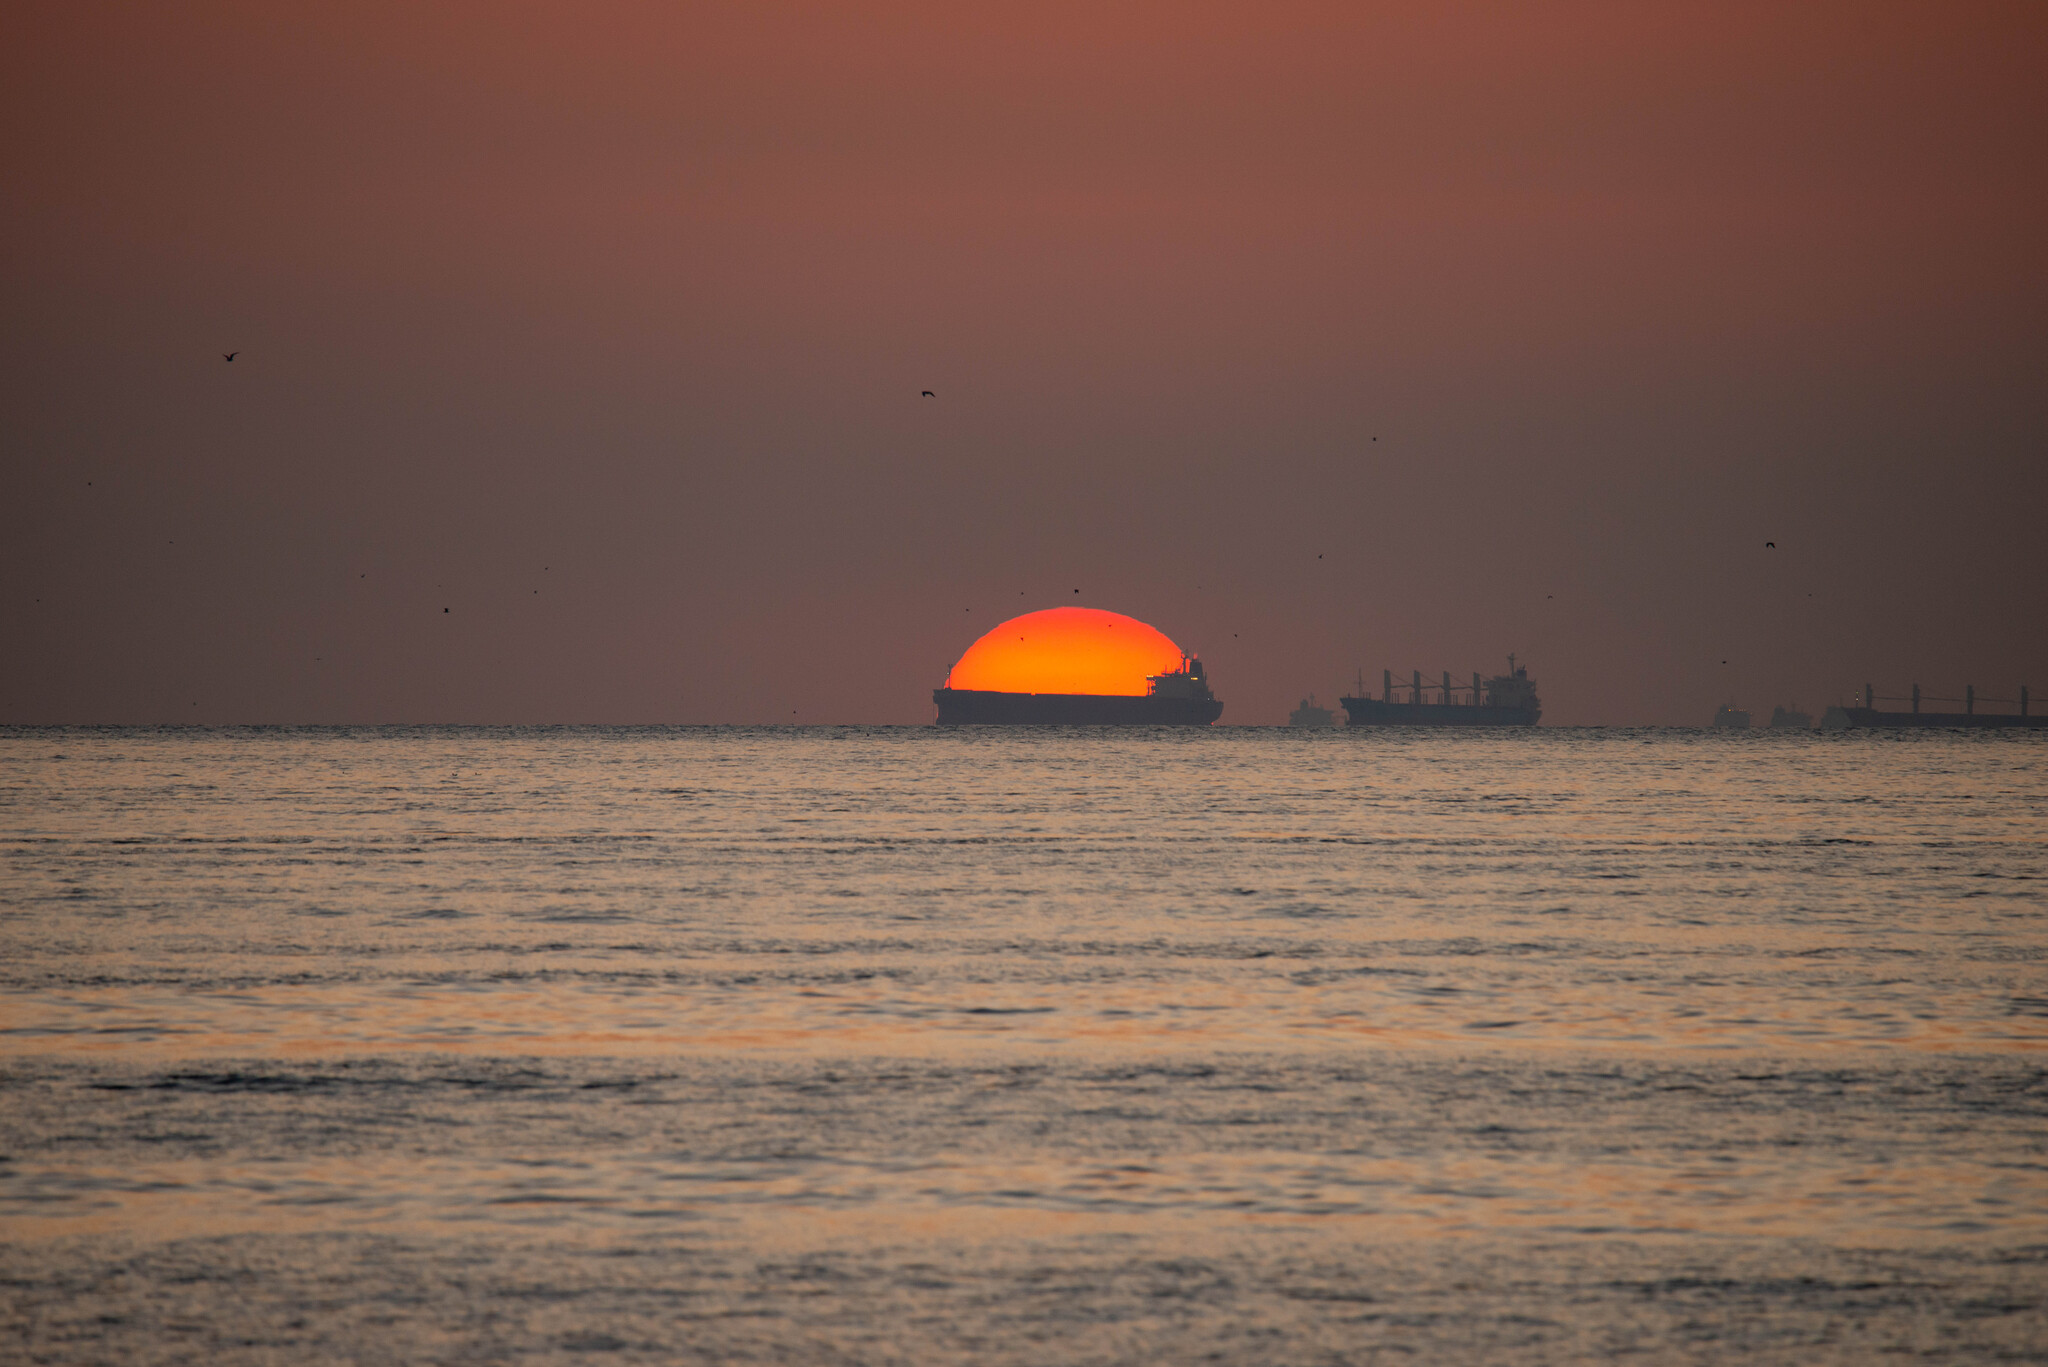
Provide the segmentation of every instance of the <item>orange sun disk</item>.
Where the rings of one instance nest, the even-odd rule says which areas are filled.
[[[1144,696],[1148,691],[1148,676],[1176,671],[1184,655],[1179,646],[1155,628],[1122,614],[1091,608],[1063,607],[1032,612],[1004,622],[971,645],[949,672],[947,688],[1007,692]]]

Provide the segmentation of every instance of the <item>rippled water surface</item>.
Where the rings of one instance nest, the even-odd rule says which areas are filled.
[[[434,728],[282,731],[0,730],[0,1342],[30,1361],[1385,1362],[2048,1360],[2048,735],[1541,731],[1521,734]]]

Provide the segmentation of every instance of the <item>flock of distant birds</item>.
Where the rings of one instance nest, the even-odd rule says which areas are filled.
[[[224,362],[232,363],[241,354],[239,350],[223,353]],[[937,398],[934,390],[926,389],[921,391],[920,396],[926,398]],[[1776,544],[1774,540],[1767,540],[1764,544],[1765,549],[1776,549]],[[1319,560],[1325,559],[1323,553],[1318,553],[1316,557]],[[1554,594],[1547,594],[1546,599],[1554,599]],[[1078,587],[1072,591],[1078,595],[1081,591]],[[444,614],[450,612],[449,608],[444,606]],[[1370,439],[1376,443],[1378,438],[1374,436]],[[1720,662],[1725,665],[1729,662],[1725,659]],[[973,608],[968,608],[963,611],[971,612]],[[1233,639],[1237,638],[1237,633],[1233,633]],[[1020,596],[1024,595],[1020,591]]]
[[[240,353],[236,351],[222,354],[224,361],[232,363]],[[926,389],[921,391],[921,397],[930,398],[936,398],[935,391]],[[1775,541],[1768,540],[1764,543],[1765,549],[1776,549]],[[1316,558],[1320,560],[1324,558],[1323,553],[1318,553]],[[1374,436],[1370,439],[1377,443],[1378,437]],[[1077,594],[1081,591],[1077,588],[1073,591]],[[1546,595],[1547,598],[1554,598],[1554,595]]]
[[[232,363],[241,352],[238,350],[222,354],[224,361]],[[928,398],[936,398],[935,390],[926,389],[921,391],[921,397]],[[1774,540],[1767,540],[1764,544],[1765,549],[1776,549],[1776,544]],[[1318,553],[1316,558],[1320,560],[1324,558],[1323,553]],[[1372,436],[1371,440],[1377,443],[1377,436]],[[1554,598],[1554,594],[1549,594],[1545,598]],[[1073,591],[1077,594],[1081,591],[1077,588]],[[1722,663],[1727,664],[1726,659]]]

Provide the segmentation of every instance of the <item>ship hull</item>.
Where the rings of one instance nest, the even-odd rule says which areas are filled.
[[[1540,718],[1540,708],[1516,708],[1433,703],[1399,703],[1367,698],[1345,697],[1340,700],[1350,726],[1463,726],[1468,727],[1535,726]]]
[[[1843,709],[1852,728],[2048,728],[2048,715],[1985,714],[1975,713],[1888,712],[1868,708],[1849,707]]]
[[[939,706],[937,725],[1090,726],[1207,726],[1220,716],[1223,704],[1215,698],[1186,698],[1069,694],[1035,694],[939,688],[933,691],[933,701]]]

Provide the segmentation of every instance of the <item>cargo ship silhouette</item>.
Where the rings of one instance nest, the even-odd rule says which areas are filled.
[[[1895,728],[2048,729],[2048,715],[2032,713],[2029,687],[2019,686],[2016,698],[1995,698],[1978,694],[1974,684],[1967,685],[1962,697],[1938,697],[1923,694],[1919,683],[1912,684],[1909,695],[1880,697],[1869,683],[1864,684],[1862,706],[1831,706],[1823,723],[1823,729],[1865,728]],[[1963,702],[1963,713],[1923,710],[1923,702]],[[1910,711],[1902,712],[1876,709],[1877,701],[1910,702]],[[1979,712],[1979,703],[2017,707],[2017,712]]]
[[[1317,703],[1315,696],[1312,692],[1290,713],[1288,726],[1299,728],[1314,728],[1333,727],[1337,724],[1332,710]]]
[[[1202,662],[1146,623],[1120,614],[1089,608],[1058,608],[1034,612],[1002,623],[970,646],[932,695],[939,725],[1114,726],[1206,726],[1219,719],[1223,705],[1211,690]]]
[[[1441,683],[1425,683],[1417,670],[1409,684],[1394,685],[1390,671],[1383,671],[1383,696],[1377,700],[1366,695],[1361,681],[1359,695],[1340,698],[1349,726],[1535,726],[1542,715],[1535,684],[1509,654],[1509,672],[1483,681],[1476,671],[1469,686],[1453,684],[1448,670],[1443,673]],[[1440,692],[1440,702],[1425,701],[1428,692]],[[1408,692],[1407,701],[1396,700],[1396,691]]]

